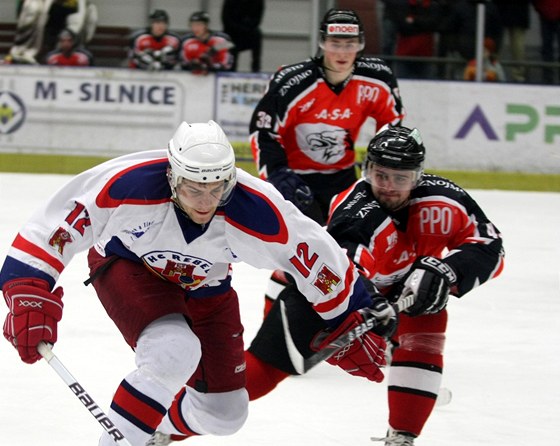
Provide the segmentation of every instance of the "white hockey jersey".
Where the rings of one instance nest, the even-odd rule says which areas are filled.
[[[322,227],[302,214],[271,185],[241,170],[237,169],[237,182],[230,200],[218,209],[213,219],[204,226],[192,222],[171,200],[171,191],[167,178],[168,161],[164,150],[135,153],[111,160],[77,175],[38,210],[16,236],[0,273],[0,286],[12,278],[33,277],[45,279],[53,286],[75,254],[93,247],[104,256],[115,255],[142,263],[161,278],[181,286],[189,296],[194,298],[221,293],[231,286],[231,263],[244,262],[258,268],[284,270],[294,278],[299,288],[323,319],[334,324],[349,313],[370,303],[370,298],[358,278],[357,270],[336,242]]]

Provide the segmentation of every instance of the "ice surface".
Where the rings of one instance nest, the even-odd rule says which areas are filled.
[[[452,390],[453,398],[449,405],[436,408],[416,444],[429,446],[526,446],[536,444],[556,444],[560,435],[560,289],[559,284],[560,194],[476,190],[471,192],[503,234],[506,251],[506,268],[499,278],[475,290],[460,300],[453,299],[449,304],[450,315],[443,385]],[[326,364],[320,364],[306,376],[287,379],[272,393],[250,405],[250,416],[242,430],[231,437],[200,437],[187,440],[189,445],[251,446],[373,446],[369,436],[383,436],[387,417],[385,384],[375,384],[348,375]],[[95,446],[102,429],[44,360],[34,365],[22,364],[12,346],[0,338],[0,444],[10,446]],[[65,271],[60,282],[66,291],[64,316],[59,326],[59,341],[53,351],[101,407],[106,411],[117,384],[134,366],[132,353],[106,315],[91,288],[82,285],[87,276],[85,256],[78,256]],[[70,177],[60,175],[2,174],[0,178],[0,254],[3,259],[15,234],[36,207]],[[240,296],[247,343],[252,339],[262,316],[263,293],[269,273],[242,265],[234,265],[234,285]]]

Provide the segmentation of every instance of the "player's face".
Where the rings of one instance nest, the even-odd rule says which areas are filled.
[[[411,191],[416,185],[418,174],[417,170],[406,170],[392,169],[374,164],[366,172],[368,182],[371,184],[373,194],[382,206],[390,210],[396,210],[402,207],[408,201]]]
[[[72,38],[70,37],[66,37],[62,36],[64,37],[60,37],[58,41],[58,45],[59,49],[63,52],[67,52],[71,50],[73,46],[74,42]]]
[[[358,37],[352,38],[342,38],[328,37],[320,44],[324,54],[324,62],[325,68],[338,72],[343,72],[351,70],[352,68],[358,53],[362,48],[363,46],[360,42]]]
[[[200,183],[184,179],[181,179],[176,189],[177,199],[181,207],[190,218],[197,224],[206,224],[211,220],[223,196],[224,190],[224,181],[213,182],[209,183]]]
[[[190,23],[191,30],[197,38],[199,38],[204,37],[207,32],[208,28],[208,26],[205,22],[199,21],[194,21]]]
[[[156,20],[151,23],[151,32],[153,36],[159,37],[163,35],[167,30],[167,24],[165,21],[161,20]]]

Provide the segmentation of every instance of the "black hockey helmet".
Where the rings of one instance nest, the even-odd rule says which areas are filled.
[[[78,41],[77,40],[77,35],[73,31],[68,28],[65,28],[61,30],[57,36],[58,40],[63,39],[70,39],[74,42]]]
[[[367,148],[367,155],[363,167],[363,175],[366,180],[370,182],[375,178],[373,171],[376,166],[380,166],[391,169],[412,171],[416,172],[413,179],[413,187],[415,186],[422,175],[424,166],[425,154],[425,147],[418,129],[399,126],[393,126],[389,124],[382,127],[370,141]]]
[[[169,17],[168,13],[164,10],[160,9],[155,9],[149,16],[150,21],[162,21],[166,23],[169,23]]]
[[[387,125],[382,128],[371,140],[368,145],[367,152],[367,162],[373,162],[383,166],[400,169],[410,169],[423,168],[425,157],[425,148],[419,132],[416,128],[411,129],[400,126]]]
[[[321,41],[325,41],[326,37],[335,37],[342,38],[359,37],[360,43],[364,43],[364,32],[362,23],[356,12],[350,9],[333,9],[328,10],[324,16],[320,26],[320,35]]]
[[[208,13],[204,11],[199,11],[192,13],[189,19],[189,22],[200,22],[209,23],[210,21],[210,17]]]

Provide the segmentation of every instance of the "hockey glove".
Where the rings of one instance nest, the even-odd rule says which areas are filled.
[[[341,349],[326,361],[332,365],[337,365],[349,374],[356,376],[364,377],[371,381],[380,382],[384,379],[384,375],[380,368],[386,365],[385,356],[386,341],[383,337],[378,335],[371,330],[365,333]],[[370,311],[370,309],[365,309],[352,312],[341,325],[325,336],[324,332],[317,336],[312,342],[312,347],[315,351],[324,348],[344,334],[365,322],[364,311]],[[384,310],[380,310],[381,315]]]
[[[57,341],[57,323],[62,318],[63,305],[62,301],[63,291],[60,287],[51,292],[49,284],[42,279],[30,278],[12,279],[5,283],[2,289],[6,303],[10,311],[5,320],[3,329],[5,338],[17,349],[22,361],[31,364],[39,360],[41,356],[37,350],[38,344],[43,341],[53,344]]]
[[[368,312],[373,315],[377,322],[375,326],[372,330],[375,333],[386,338],[390,338],[396,330],[398,322],[398,315],[393,307],[385,297],[379,292],[377,288],[371,280],[367,279],[364,275],[360,274],[359,278],[364,285],[368,293],[372,299],[372,303],[369,308],[362,310]]]
[[[268,177],[268,181],[276,187],[284,197],[287,200],[293,203],[296,207],[302,211],[304,211],[312,204],[314,197],[312,192],[308,185],[295,173],[290,169],[286,167],[281,167],[271,173]]]
[[[429,256],[419,258],[412,266],[411,272],[405,280],[403,289],[401,295],[414,295],[414,304],[405,311],[409,316],[418,316],[424,314],[432,314],[437,313],[444,309],[448,300],[450,288],[457,280],[455,272],[445,263],[434,257]]]

